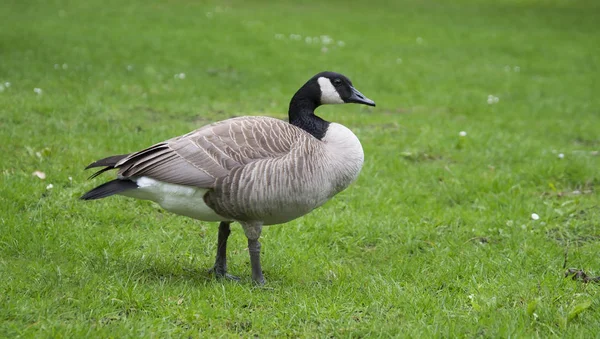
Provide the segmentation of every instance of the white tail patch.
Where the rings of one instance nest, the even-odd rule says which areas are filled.
[[[329,78],[323,77],[318,77],[318,83],[320,87],[321,93],[321,104],[342,104],[345,102],[341,98],[339,94],[331,82]]]
[[[203,198],[208,189],[197,188],[189,186],[180,185],[163,182],[147,177],[141,177],[137,178],[129,178],[135,181],[139,188],[121,192],[120,194],[126,196],[144,200],[150,200],[157,203],[166,210],[173,213],[190,217],[196,219],[206,221],[227,221],[228,219],[218,215],[213,209],[206,205]]]

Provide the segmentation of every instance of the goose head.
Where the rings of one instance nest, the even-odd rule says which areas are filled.
[[[362,104],[370,106],[375,106],[375,102],[365,96],[355,88],[350,80],[345,76],[338,73],[326,71],[317,74],[307,81],[294,95],[290,102],[289,111],[289,122],[311,134],[318,139],[322,139],[326,134],[329,122],[322,119],[314,114],[315,109],[322,105],[351,103]]]
[[[301,109],[306,112],[307,110],[314,111],[318,106],[328,104],[335,104],[354,103],[375,106],[375,102],[365,96],[353,86],[352,81],[342,74],[326,71],[317,74],[307,81],[296,93],[293,97],[290,103],[290,113],[299,113],[294,111],[298,111]]]
[[[365,96],[353,86],[352,82],[345,76],[341,74],[333,72],[323,72],[314,76],[309,82],[315,82],[318,86],[320,94],[320,104],[334,104],[353,103],[362,104],[370,106],[375,106],[375,102]]]

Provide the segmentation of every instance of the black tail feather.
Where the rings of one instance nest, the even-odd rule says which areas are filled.
[[[100,199],[106,197],[128,190],[138,188],[137,184],[132,181],[124,179],[115,179],[99,186],[84,194],[80,199],[85,200],[89,200]]]
[[[85,168],[86,169],[90,169],[90,168],[107,166],[111,168],[115,168],[113,167],[121,160],[125,158],[131,154],[123,154],[121,155],[116,155],[101,159],[92,163]]]
[[[92,179],[107,171],[114,169],[114,167],[106,167],[102,169],[98,171],[97,171],[88,177],[88,180]]]

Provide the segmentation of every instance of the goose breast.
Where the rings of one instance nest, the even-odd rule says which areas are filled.
[[[320,141],[295,126],[287,125],[286,127],[296,129],[289,151],[278,156],[257,160],[233,169],[228,175],[218,179],[214,189],[206,194],[205,200],[218,214],[229,216],[234,220],[247,221],[258,220],[267,225],[282,223],[295,219],[322,205],[332,197],[349,186],[357,177],[362,167],[364,157],[362,147],[357,137],[348,128],[332,122],[325,137]]]

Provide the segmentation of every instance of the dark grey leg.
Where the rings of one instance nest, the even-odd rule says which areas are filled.
[[[226,255],[227,241],[229,236],[231,232],[230,227],[231,222],[221,222],[219,226],[218,238],[217,251],[215,263],[211,271],[214,272],[216,277],[221,278],[226,278],[234,280],[241,280],[237,277],[227,273],[227,264]]]
[[[262,222],[244,222],[242,226],[248,239],[248,246],[252,271],[252,278],[254,282],[260,285],[264,285],[265,281],[262,271],[260,260],[260,253],[261,245],[259,241],[260,236],[262,229]]]
[[[260,253],[261,245],[258,239],[248,239],[248,246],[250,257],[251,266],[252,272],[252,278],[255,283],[262,285],[265,283],[264,277],[262,271],[260,260]]]

